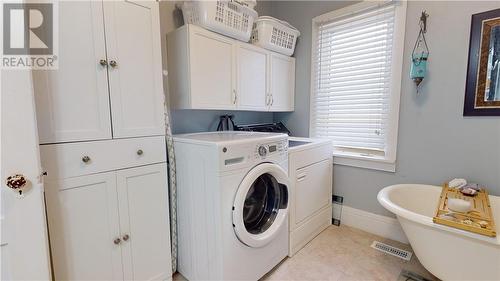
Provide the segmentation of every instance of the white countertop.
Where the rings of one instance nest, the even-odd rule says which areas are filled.
[[[296,146],[290,147],[290,144],[289,147],[289,153],[293,153],[295,152],[304,150],[323,145],[328,144],[332,145],[331,140],[325,139],[313,138],[293,137],[288,137],[289,141],[294,141],[309,142],[306,144],[304,144]]]

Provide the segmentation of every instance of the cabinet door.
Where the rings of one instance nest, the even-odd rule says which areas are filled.
[[[326,160],[319,162],[297,170],[296,172],[295,185],[295,220],[294,225],[299,223],[312,215],[330,203],[331,198],[332,180],[332,165],[330,160]]]
[[[113,127],[113,137],[118,138],[157,135],[164,134],[164,98],[162,82],[162,67],[158,3],[151,1],[104,1],[104,14],[106,30],[106,40],[109,65],[108,69]]]
[[[46,182],[46,195],[50,238],[55,280],[121,280],[123,276],[120,245],[114,243],[114,239],[119,238],[119,220],[115,172],[97,174],[56,181]]]
[[[171,266],[169,222],[168,185],[167,186],[166,163],[117,171],[118,192],[123,253],[124,269],[125,280],[163,280],[171,278]]]
[[[295,59],[293,58],[276,54],[271,54],[270,63],[270,86],[271,102],[270,111],[294,111],[295,78]]]
[[[190,84],[191,90],[191,104],[193,108],[204,109],[228,109],[235,108],[236,104],[235,88],[233,87],[234,51],[233,40],[197,28],[193,28],[193,32],[189,33],[190,63],[191,80]]]
[[[59,69],[50,71],[42,70],[33,71],[33,78],[40,143],[52,143],[88,140],[111,139],[111,130],[108,89],[106,67],[100,64],[100,60],[106,59],[102,2],[88,1],[80,1],[76,2],[60,1],[59,6],[59,53],[58,57]]]
[[[267,62],[268,52],[260,48],[256,48],[248,45],[239,45],[237,53],[237,77],[238,89],[237,93],[238,101],[238,109],[253,110],[267,111],[268,100],[267,85]]]

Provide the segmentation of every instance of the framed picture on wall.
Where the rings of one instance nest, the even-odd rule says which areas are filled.
[[[500,9],[493,10],[472,15],[467,76],[464,109],[463,116],[500,116]]]

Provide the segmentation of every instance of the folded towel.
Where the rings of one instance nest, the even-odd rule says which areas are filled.
[[[477,191],[473,189],[469,188],[461,188],[460,191],[462,194],[471,196],[475,196],[477,193]]]
[[[481,191],[481,189],[478,184],[472,183],[470,183],[460,188],[459,189],[462,194],[471,196],[475,196],[477,193],[477,192]]]
[[[460,178],[456,178],[452,180],[447,185],[451,188],[456,188],[458,189],[463,187],[467,185],[467,181],[464,179]]]
[[[482,190],[481,189],[479,186],[479,184],[473,183],[469,183],[467,184],[460,189],[465,189],[467,188],[472,189],[478,191]]]

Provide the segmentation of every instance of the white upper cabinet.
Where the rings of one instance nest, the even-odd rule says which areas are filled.
[[[234,65],[232,41],[224,37],[206,33],[193,31],[190,35],[191,48],[189,49],[191,62],[190,66],[191,78],[191,102],[194,108],[219,109],[223,109],[235,107],[235,96],[232,76]],[[217,84],[212,82],[217,80]]]
[[[237,50],[238,54],[237,59],[238,63],[237,76],[237,81],[238,85],[237,89],[238,105],[238,109],[257,110],[264,109],[269,104],[269,100],[267,80],[267,52],[263,49],[246,44],[239,45]]]
[[[270,107],[270,111],[289,111],[294,108],[295,80],[295,61],[293,58],[276,54],[270,54],[270,91],[269,93],[271,97]]]
[[[238,41],[212,32],[193,25],[185,25],[167,35],[169,79],[169,93],[172,106],[178,109],[211,109],[234,110],[270,111],[294,111],[295,59],[274,53],[256,46]],[[279,79],[287,80],[273,83]],[[274,105],[271,104],[274,96]],[[275,71],[271,71],[274,65]]]
[[[164,122],[163,116],[164,98],[162,86],[162,74],[158,3],[151,1],[140,1],[136,3],[129,1],[64,1],[59,3],[59,69],[51,71],[34,71],[33,75],[35,91],[40,144],[160,135],[164,134]]]
[[[172,102],[176,108],[185,109],[234,109],[236,106],[236,90],[233,81],[233,76],[235,64],[233,40],[215,33],[210,32],[198,27],[186,25],[180,28],[181,32],[170,33],[167,40],[168,48],[169,81],[171,98]]]
[[[106,31],[111,109],[113,125],[113,137],[118,138],[157,135],[164,134],[164,119],[163,115],[164,105],[162,82],[162,64],[160,44],[160,26],[158,4],[151,1],[104,1],[104,12]]]
[[[107,68],[99,63],[106,60],[106,49],[102,6],[100,2],[86,1],[73,2],[61,1],[59,5],[59,69],[48,71],[33,71],[33,78],[40,143],[49,143],[90,140],[108,139],[112,137],[109,104],[107,73]]]

